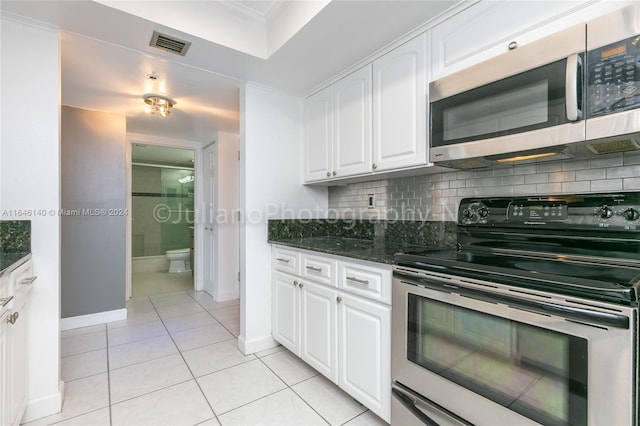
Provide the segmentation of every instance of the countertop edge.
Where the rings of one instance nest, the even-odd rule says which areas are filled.
[[[283,246],[303,250],[326,254],[330,255],[343,257],[356,260],[376,263],[386,265],[393,265],[394,261],[393,255],[381,255],[375,256],[349,251],[344,251],[335,249],[331,249],[319,247],[313,247],[308,245],[296,243],[295,241],[277,240],[268,240],[268,244]]]
[[[29,252],[11,264],[0,271],[0,277],[4,277],[5,275],[9,274],[32,258],[32,253]]]

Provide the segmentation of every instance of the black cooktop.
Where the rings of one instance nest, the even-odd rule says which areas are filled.
[[[477,251],[461,249],[462,250],[429,251],[398,254],[394,257],[396,265],[409,267],[438,273],[470,278],[526,288],[547,291],[555,293],[629,305],[637,304],[640,287],[640,267],[615,265],[572,260],[564,256],[538,257],[534,255],[512,255],[486,250]]]

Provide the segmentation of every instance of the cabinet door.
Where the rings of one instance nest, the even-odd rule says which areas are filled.
[[[333,106],[334,110],[333,131],[335,177],[341,177],[369,172],[371,168],[371,70],[370,64],[333,84]]]
[[[553,1],[517,1],[500,0],[476,3],[433,28],[431,40],[431,77],[435,79],[478,63],[508,51],[510,42],[516,42],[518,47],[548,35],[555,30],[562,29],[562,23],[558,26],[548,24],[553,19],[585,7],[589,2]]]
[[[272,334],[275,340],[300,357],[300,331],[299,326],[300,318],[299,313],[300,311],[297,278],[288,275],[273,271],[272,274]]]
[[[6,312],[4,315],[0,316],[0,425],[6,425],[10,424],[10,396],[11,386],[9,378],[9,374],[11,370],[9,363],[10,358],[9,347],[10,347],[8,342],[10,325],[8,319],[11,312]]]
[[[338,385],[360,402],[386,421],[390,422],[390,389],[391,385],[390,370],[390,349],[391,308],[348,295],[340,291],[339,295],[341,299],[338,305],[338,322],[339,372]]]
[[[27,322],[28,316],[26,303],[23,307],[13,313],[15,317],[15,321],[10,327],[10,347],[8,348],[11,353],[11,369],[10,373],[11,379],[11,397],[10,401],[11,413],[11,420],[9,424],[17,426],[21,423],[22,418],[27,405]]]
[[[301,356],[306,362],[335,383],[337,383],[337,314],[336,301],[337,291],[306,281],[300,284],[301,304]]]
[[[427,158],[427,137],[426,133],[427,113],[427,77],[426,56],[427,34],[424,33],[388,53],[373,63],[373,121],[374,125],[373,144],[373,158],[375,171],[386,170],[426,164]]]
[[[306,99],[304,105],[304,119],[305,123],[304,138],[304,159],[303,163],[304,171],[304,182],[326,179],[331,176],[332,166],[332,87],[328,87]]]

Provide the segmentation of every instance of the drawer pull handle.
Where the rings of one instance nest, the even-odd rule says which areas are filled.
[[[14,324],[17,322],[19,315],[19,313],[18,312],[14,312],[14,313],[8,316],[7,322],[13,325]]]
[[[4,298],[0,298],[0,307],[3,307],[7,305],[13,298],[13,296],[9,296],[11,297]]]
[[[32,285],[33,283],[37,278],[37,276],[34,276],[26,278],[21,281],[20,282],[21,285]]]
[[[322,271],[322,267],[309,266],[305,266],[307,267],[305,268],[315,272],[320,272]]]
[[[280,262],[289,263],[290,261],[289,259],[279,258],[275,259]]]
[[[352,281],[358,283],[366,285],[369,285],[369,281],[367,280],[365,280],[359,279],[355,277],[351,277],[347,276],[346,278],[348,281]]]

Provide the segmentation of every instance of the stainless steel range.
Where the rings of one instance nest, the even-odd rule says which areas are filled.
[[[640,284],[640,192],[632,193],[462,199],[458,214],[458,249],[426,251],[396,255],[393,285],[392,373],[392,424],[565,425],[638,425],[638,307]]]

